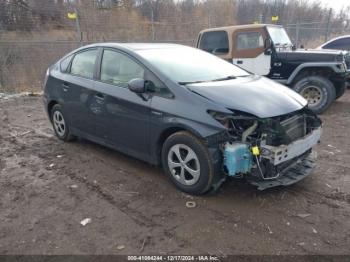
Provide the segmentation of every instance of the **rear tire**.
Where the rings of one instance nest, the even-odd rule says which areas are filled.
[[[64,141],[67,142],[74,140],[76,137],[72,135],[67,121],[63,114],[61,105],[57,104],[52,107],[51,114],[51,119],[54,131],[56,135],[59,139]]]
[[[184,192],[195,195],[200,195],[206,193],[211,187],[213,183],[215,175],[213,163],[208,150],[201,140],[188,132],[184,131],[180,131],[168,137],[166,141],[164,142],[162,150],[162,163],[164,171],[177,188]]]
[[[331,104],[335,99],[336,95],[336,91],[334,85],[327,79],[323,77],[319,76],[307,76],[297,81],[293,86],[292,89],[300,94],[308,101],[308,105],[311,110],[317,114],[322,114]]]

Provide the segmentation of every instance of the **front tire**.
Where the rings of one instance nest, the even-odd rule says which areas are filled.
[[[75,136],[72,135],[67,121],[63,114],[61,105],[57,104],[55,105],[54,105],[51,111],[51,119],[54,131],[56,135],[59,139],[64,141],[67,142],[71,141],[75,139]]]
[[[174,134],[167,138],[167,139],[163,145],[162,152],[162,163],[164,171],[177,188],[184,192],[195,195],[200,195],[206,193],[211,187],[213,183],[215,174],[213,164],[207,148],[203,143],[203,142],[193,135],[186,131],[182,131]]]
[[[322,114],[331,104],[335,100],[336,94],[335,88],[333,84],[327,79],[323,77],[317,76],[309,76],[301,79],[294,84],[293,90],[297,92],[301,95],[308,101],[308,105],[311,110],[317,114]]]

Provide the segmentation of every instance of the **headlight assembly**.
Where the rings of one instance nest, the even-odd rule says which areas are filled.
[[[208,113],[216,120],[226,128],[229,128],[229,122],[232,117],[232,114],[229,114],[215,111],[209,110]]]

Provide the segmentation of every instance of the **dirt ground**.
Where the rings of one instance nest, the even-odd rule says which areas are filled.
[[[193,197],[180,192],[173,186],[158,168],[84,140],[65,144],[54,137],[53,131],[45,114],[40,97],[13,97],[8,99],[0,98],[0,254],[7,254],[213,254],[221,256],[231,254],[350,254],[350,238],[350,90],[337,102],[322,117],[324,121],[324,132],[322,142],[316,149],[319,158],[317,167],[313,175],[293,186],[260,192],[241,181],[228,180],[216,195]],[[186,207],[186,201],[195,201],[197,205],[191,209]],[[91,222],[84,227],[79,223],[86,218],[91,218]]]

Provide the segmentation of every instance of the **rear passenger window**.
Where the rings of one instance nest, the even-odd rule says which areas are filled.
[[[140,78],[144,79],[144,68],[127,56],[118,52],[110,50],[104,50],[101,67],[101,81],[122,87],[127,87],[129,81],[136,78]]]
[[[259,48],[264,46],[264,41],[262,36],[261,33],[257,32],[248,32],[246,33],[238,33],[236,37],[236,49],[239,50],[250,49],[254,49]]]
[[[212,32],[207,32],[203,33],[202,38],[201,36],[199,48],[208,52],[213,53],[213,52],[217,54],[219,53],[223,54],[227,54],[229,50],[228,36],[226,31],[214,31]]]
[[[350,50],[350,38],[343,38],[334,41],[324,46],[323,49],[329,49],[346,50]]]
[[[76,54],[72,62],[71,69],[71,74],[88,78],[92,79],[94,74],[94,70],[96,58],[98,53],[98,49],[90,49],[92,50],[83,51],[79,53]]]

